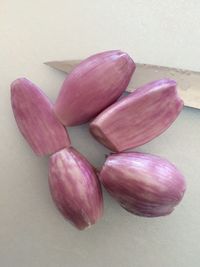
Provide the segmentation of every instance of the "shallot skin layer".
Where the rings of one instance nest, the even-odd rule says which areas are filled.
[[[77,151],[73,148],[67,148],[58,152],[51,156],[49,164],[49,184],[52,197],[57,207],[65,218],[71,222],[74,226],[81,230],[94,224],[102,216],[103,208],[103,203],[101,187],[98,179],[92,167],[86,159]]]
[[[93,55],[80,63],[69,75],[65,80],[62,86],[54,107],[55,114],[62,123],[67,126],[72,126],[81,124],[86,122],[93,118],[104,109],[117,100],[127,87],[135,68],[135,64],[128,54],[119,50],[115,50],[111,51],[108,51]]]
[[[15,119],[19,129],[22,134],[31,147],[35,154],[40,156],[43,155],[48,155],[54,153],[63,148],[70,146],[70,140],[68,134],[66,130],[63,126],[57,119],[54,113],[52,104],[47,96],[34,84],[26,78],[19,78],[14,81],[11,85],[11,103]]]
[[[175,81],[167,79],[162,79],[147,84],[137,89],[132,93],[126,97],[123,98],[109,107],[97,116],[90,124],[90,131],[96,139],[110,149],[119,152],[145,144],[165,131],[176,119],[183,107],[183,102],[177,94],[176,83]]]
[[[107,159],[100,173],[100,179],[105,188],[111,195],[114,198],[118,201],[123,208],[132,213],[140,216],[149,217],[154,217],[163,216],[171,213],[176,205],[180,202],[184,194],[186,187],[185,179],[181,173],[177,169],[174,165],[165,159],[149,154],[133,152],[128,152],[126,153],[112,154]]]

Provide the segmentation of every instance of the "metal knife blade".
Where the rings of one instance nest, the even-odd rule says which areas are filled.
[[[193,108],[200,109],[200,72],[179,69],[167,67],[152,65],[146,64],[136,63],[136,70],[132,78],[126,91],[131,92],[135,89],[144,84],[154,80],[165,78],[170,78],[177,81],[179,94],[184,101],[184,105]],[[80,60],[65,60],[63,61],[55,61],[45,62],[45,64],[56,69],[64,72],[68,74],[72,71],[75,66],[80,63]]]

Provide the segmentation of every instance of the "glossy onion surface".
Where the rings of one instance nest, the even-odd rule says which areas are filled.
[[[26,78],[20,78],[11,83],[11,102],[13,111],[18,127],[20,131],[31,147],[34,152],[38,155],[48,155],[53,153],[61,149],[70,145],[70,140],[65,128],[63,126],[57,119],[54,114],[52,104],[48,98],[39,88]]]
[[[100,179],[106,189],[120,204],[125,209],[134,214],[147,217],[154,217],[166,215],[172,212],[174,208],[181,200],[184,194],[186,187],[185,180],[182,174],[177,169],[175,166],[165,159],[153,155],[140,153],[128,152],[130,153],[125,153],[113,154],[108,157],[100,173]]]
[[[90,124],[90,131],[96,139],[110,149],[119,152],[145,144],[165,131],[175,120],[182,109],[183,105],[183,101],[178,97],[176,86],[176,81],[165,79],[152,82],[141,87],[136,90],[128,96],[123,98],[109,107],[97,116]]]
[[[117,50],[100,53],[92,56],[81,62],[69,75],[65,80],[55,103],[55,114],[64,125],[71,126],[84,123],[93,118],[100,112],[111,104],[116,101],[126,88],[135,69],[135,65],[133,61],[127,53]]]
[[[76,227],[81,230],[95,223],[102,216],[103,204],[101,187],[97,177],[92,167],[86,159],[78,152],[72,148],[67,148],[58,152],[51,156],[49,164],[49,183],[52,197],[56,205],[65,218],[69,220]]]

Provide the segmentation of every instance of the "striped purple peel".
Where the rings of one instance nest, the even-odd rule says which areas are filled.
[[[100,53],[92,56],[81,62],[70,74],[65,80],[62,87],[55,104],[54,110],[56,115],[63,124],[67,126],[71,126],[81,124],[86,122],[93,118],[104,109],[116,101],[125,90],[135,69],[135,64],[128,54],[117,50]]]
[[[101,187],[97,177],[92,167],[86,159],[78,152],[73,148],[66,148],[56,153],[50,157],[49,168],[49,183],[52,197],[57,207],[65,218],[71,222],[76,227],[81,230],[94,224],[102,216],[103,208],[103,203]]]
[[[111,195],[114,198],[119,202],[121,206],[130,212],[140,216],[151,217],[163,216],[171,213],[176,205],[180,202],[184,194],[186,187],[185,180],[183,176],[171,162],[154,155],[130,152],[131,153],[125,153],[113,154],[108,157],[100,173],[100,179],[106,189]]]
[[[20,131],[31,147],[35,154],[40,155],[48,155],[54,153],[62,148],[70,146],[70,142],[68,134],[66,130],[60,122],[56,118],[53,111],[52,104],[46,95],[35,85],[31,82],[25,78],[20,78],[11,83],[11,102],[13,111],[18,127]]]
[[[109,107],[97,116],[90,124],[90,131],[96,139],[110,149],[119,152],[145,144],[162,133],[172,124],[179,114],[183,106],[183,101],[178,97],[175,81],[167,79],[154,81],[139,88],[129,95],[123,98]]]

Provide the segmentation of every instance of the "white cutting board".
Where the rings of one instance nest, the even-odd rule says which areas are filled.
[[[80,233],[63,219],[53,205],[48,189],[47,158],[36,158],[20,135],[11,112],[9,85],[14,78],[24,76],[34,81],[54,100],[65,75],[46,67],[42,62],[50,60],[82,58],[99,51],[119,48],[130,53],[136,61],[199,70],[200,49],[200,1],[169,0],[163,1],[156,0],[142,1],[109,1],[105,0],[97,1],[74,1],[58,0],[54,1],[0,0],[0,136],[0,266],[5,267],[102,267],[144,267],[148,266],[161,267],[200,267],[200,169],[199,165],[200,145],[200,111],[186,108],[172,127],[161,136],[138,150],[157,154],[165,157],[177,165],[187,179],[188,189],[181,205],[167,218],[147,219],[134,216],[123,210],[105,193],[105,210],[103,219],[89,230]],[[91,162],[97,166],[101,166],[108,151],[90,137],[86,126],[68,129],[75,147],[88,157]]]

